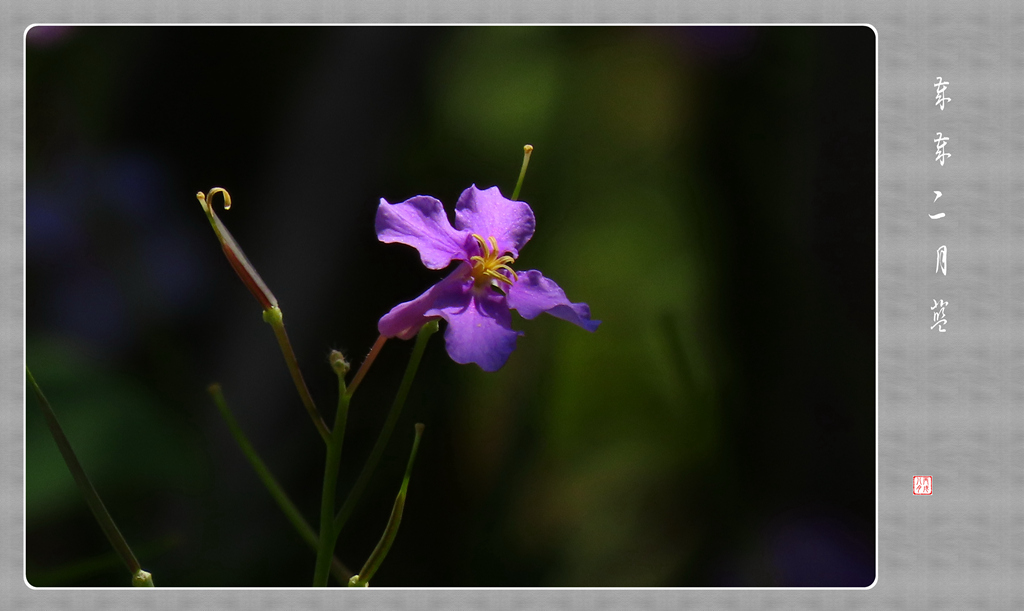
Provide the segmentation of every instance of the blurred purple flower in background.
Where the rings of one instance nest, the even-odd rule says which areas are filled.
[[[473,185],[462,193],[456,205],[455,228],[451,225],[440,200],[427,196],[416,196],[398,204],[391,204],[382,198],[376,216],[376,231],[380,242],[405,244],[416,248],[424,265],[430,269],[444,269],[455,259],[461,262],[452,273],[414,300],[398,305],[379,320],[378,329],[383,336],[410,339],[428,321],[442,317],[448,324],[445,332],[446,348],[452,359],[460,364],[477,363],[484,371],[496,371],[503,366],[514,349],[520,332],[511,328],[511,308],[528,320],[545,312],[578,325],[593,333],[601,321],[590,320],[590,307],[584,303],[571,303],[558,285],[534,269],[517,274],[510,266],[519,255],[519,251],[532,237],[535,227],[535,216],[527,203],[504,198],[496,186],[482,191]]]

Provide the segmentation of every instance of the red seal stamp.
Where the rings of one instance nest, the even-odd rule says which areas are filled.
[[[932,495],[932,476],[913,476],[913,495]]]

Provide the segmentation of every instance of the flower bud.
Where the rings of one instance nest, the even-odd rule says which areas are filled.
[[[332,350],[329,356],[329,361],[336,374],[340,377],[344,377],[350,371],[350,365],[341,352],[336,350]]]
[[[213,196],[217,193],[221,193],[224,201],[225,210],[230,209],[231,203],[230,195],[225,189],[218,187],[211,189],[208,196],[201,192],[197,192],[197,197],[212,226],[226,256],[232,267],[249,290],[260,303],[265,311],[277,306],[277,300],[251,264],[240,247],[220,220],[215,214],[212,203]]]

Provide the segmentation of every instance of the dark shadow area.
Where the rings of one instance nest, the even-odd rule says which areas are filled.
[[[204,389],[218,381],[245,433],[315,530],[325,451],[300,402],[260,308],[225,260],[194,194],[220,185],[230,191],[234,206],[220,215],[280,302],[293,346],[320,411],[333,417],[337,384],[326,358],[336,348],[358,364],[376,339],[379,316],[438,282],[446,272],[426,270],[411,247],[378,243],[373,220],[379,202],[432,194],[451,212],[464,188],[497,186],[510,197],[526,142],[536,146],[521,196],[536,214],[537,230],[514,269],[539,269],[604,322],[594,335],[550,316],[512,322],[524,334],[507,364],[495,374],[451,361],[440,333],[432,339],[398,427],[374,479],[338,542],[337,557],[357,570],[381,536],[405,467],[416,421],[426,424],[399,536],[372,586],[868,586],[875,578],[875,35],[866,27],[78,27],[32,29],[27,37],[26,359],[109,510],[158,587],[307,586],[315,559],[257,479]],[[130,581],[83,503],[30,396],[26,409],[27,577],[36,586],[124,586]],[[352,486],[381,428],[413,343],[390,340],[352,402],[339,483],[342,495]]]

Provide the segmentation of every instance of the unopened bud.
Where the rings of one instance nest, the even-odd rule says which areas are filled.
[[[336,374],[343,377],[350,371],[350,365],[341,352],[336,350],[332,350],[329,356],[329,361]]]
[[[201,192],[197,193],[197,197],[212,226],[226,256],[232,267],[246,286],[266,311],[277,306],[277,300],[249,261],[240,247],[214,212],[213,197],[217,192],[223,196],[225,210],[229,209],[231,205],[230,195],[224,188],[216,187],[210,191],[209,196]]]

